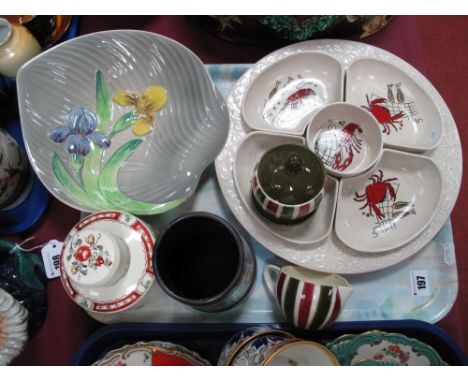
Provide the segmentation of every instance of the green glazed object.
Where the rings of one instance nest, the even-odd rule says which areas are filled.
[[[262,214],[272,221],[283,224],[292,224],[300,222],[311,216],[318,207],[323,195],[326,176],[325,168],[320,158],[305,146],[294,144],[284,144],[271,149],[263,155],[257,166],[252,183],[252,190],[254,203]]]
[[[325,180],[326,173],[322,162],[318,156],[304,146],[292,144],[286,144],[277,147],[267,152],[260,161],[258,167],[258,175],[261,186],[267,195],[280,203],[290,205],[295,205],[305,203],[311,200],[322,190]]]
[[[31,252],[26,252],[16,247],[15,243],[0,238],[0,287],[9,293],[27,309],[29,313],[28,320],[28,329],[29,337],[34,336],[41,328],[47,316],[47,279],[41,256]]]

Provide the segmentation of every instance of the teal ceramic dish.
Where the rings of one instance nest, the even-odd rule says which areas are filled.
[[[395,363],[399,366],[447,366],[438,353],[430,346],[422,342],[399,333],[389,333],[381,331],[371,331],[352,337],[344,338],[336,340],[327,344],[327,346],[338,359],[341,365],[347,366],[351,365],[358,364],[365,360],[368,365],[369,362],[390,363]]]

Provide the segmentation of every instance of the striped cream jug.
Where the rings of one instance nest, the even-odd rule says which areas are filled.
[[[343,278],[337,274],[322,273],[295,266],[285,266],[281,267],[269,263],[264,269],[264,281],[269,291],[276,299],[286,319],[295,326],[302,329],[322,329],[335,321],[341,312],[352,292],[352,286]]]

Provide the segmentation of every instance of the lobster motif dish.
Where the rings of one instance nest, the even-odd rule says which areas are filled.
[[[217,177],[222,193],[231,211],[245,230],[265,248],[284,260],[310,270],[344,275],[364,273],[388,268],[422,252],[446,224],[460,191],[462,172],[462,151],[456,124],[443,98],[423,75],[402,59],[380,48],[353,41],[327,39],[302,42],[280,48],[258,61],[237,80],[226,100],[230,115],[230,128],[227,142],[215,161]],[[310,217],[294,222],[277,221],[284,211],[283,205],[262,194],[263,184],[256,176],[255,165],[275,146],[303,143],[321,159],[327,174],[322,201]],[[323,88],[328,88],[328,99],[321,103],[313,103],[324,94]],[[300,207],[298,212],[286,209],[295,216],[301,217]],[[297,158],[292,158],[293,169],[297,166]],[[303,88],[301,80],[310,79]],[[276,168],[270,165],[270,173]]]
[[[373,116],[356,106],[346,103],[335,103],[324,107],[307,123],[307,131],[306,135],[309,148],[315,152],[322,160],[328,172],[332,175],[343,177],[359,175],[375,165],[382,155],[383,141],[379,125]]]
[[[348,70],[346,90],[346,101],[362,108],[374,116],[381,128],[385,146],[393,148],[416,152],[420,152],[434,149],[439,144],[442,134],[442,122],[439,110],[427,93],[409,76],[391,65],[381,60],[373,59],[360,59],[353,62]]]
[[[17,81],[20,116],[26,150],[35,172],[52,195],[73,208],[87,212],[117,210],[139,215],[152,215],[165,212],[183,203],[194,193],[201,174],[217,155],[225,143],[229,125],[229,118],[224,99],[215,87],[206,69],[197,56],[174,40],[150,32],[118,30],[94,33],[69,40],[39,55],[22,67],[18,74]]]
[[[335,178],[327,176],[324,189],[323,197],[318,208],[312,216],[305,220],[297,224],[279,224],[265,218],[256,207],[253,200],[251,178],[257,164],[265,153],[271,149],[285,143],[305,145],[304,138],[296,136],[287,136],[279,134],[256,131],[247,135],[241,144],[238,151],[233,165],[234,181],[243,205],[249,214],[256,223],[261,225],[275,236],[291,243],[302,244],[314,243],[324,239],[331,232],[338,190],[338,182]]]
[[[422,156],[385,149],[381,160],[377,166],[361,176],[343,179],[340,186],[335,225],[335,230],[338,237],[348,246],[359,251],[376,253],[391,250],[403,245],[419,235],[430,222],[439,209],[441,197],[441,176],[437,166],[431,159]]]
[[[328,55],[312,52],[305,52],[296,55],[292,55],[266,68],[263,72],[251,85],[246,93],[242,107],[242,115],[244,120],[252,129],[300,135],[304,134],[304,126],[300,123],[303,118],[324,105],[342,100],[343,86],[343,73],[340,63]]]

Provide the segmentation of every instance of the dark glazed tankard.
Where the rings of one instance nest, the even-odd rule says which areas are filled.
[[[244,238],[225,220],[215,215],[207,213],[191,213],[182,216],[172,221],[157,243],[153,255],[153,267],[159,283],[164,291],[173,298],[196,309],[207,312],[223,311],[231,308],[246,297],[252,289],[256,275],[256,267],[255,258]]]

